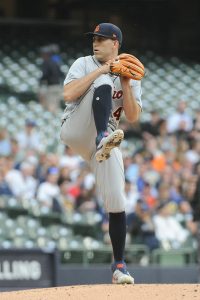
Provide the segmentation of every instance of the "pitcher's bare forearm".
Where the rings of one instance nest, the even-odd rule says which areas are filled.
[[[88,90],[94,80],[96,80],[99,76],[103,74],[107,74],[110,70],[109,62],[83,77],[79,79],[76,79],[69,83],[64,86],[64,100],[67,101],[77,101],[79,98],[81,96]]]
[[[136,100],[136,98],[134,94],[130,85],[130,80],[126,79],[122,79],[121,81],[123,92],[123,107],[125,115],[128,121],[132,123],[138,121],[140,115],[141,109],[139,105]]]

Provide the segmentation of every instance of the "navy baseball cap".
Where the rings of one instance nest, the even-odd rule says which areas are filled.
[[[122,44],[122,33],[120,29],[120,28],[115,25],[111,23],[102,23],[98,25],[97,25],[94,31],[95,32],[90,32],[86,33],[86,35],[95,36],[93,35],[101,36],[107,38],[113,39],[114,40],[118,40],[120,45]]]

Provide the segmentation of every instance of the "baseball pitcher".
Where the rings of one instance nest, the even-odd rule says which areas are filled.
[[[64,98],[66,102],[66,108],[62,117],[61,140],[87,161],[95,175],[97,188],[105,203],[105,208],[109,214],[109,232],[113,250],[114,262],[111,267],[113,273],[112,282],[120,284],[126,283],[133,284],[135,279],[128,273],[124,259],[124,253],[126,233],[125,199],[124,186],[124,169],[122,157],[119,147],[124,135],[122,130],[117,129],[122,111],[124,111],[126,117],[129,122],[134,122],[138,120],[142,109],[141,94],[141,80],[144,75],[144,66],[136,57],[129,54],[117,54],[122,44],[122,32],[118,27],[110,23],[102,23],[95,27],[94,32],[86,33],[93,38],[93,55],[78,58],[71,66],[64,82]]]

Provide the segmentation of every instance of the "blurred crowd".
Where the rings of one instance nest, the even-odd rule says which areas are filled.
[[[186,102],[181,100],[178,104],[173,114],[165,118],[156,110],[149,112],[149,120],[134,124],[129,124],[122,118],[120,126],[124,131],[126,137],[121,146],[124,161],[125,175],[125,191],[127,198],[126,206],[128,237],[131,242],[140,242],[145,244],[152,250],[161,247],[165,249],[176,248],[187,246],[191,246],[197,235],[198,222],[200,218],[200,110],[195,111],[192,115],[188,113]],[[41,209],[52,212],[57,212],[63,214],[77,212],[81,213],[90,212],[98,212],[102,217],[102,229],[104,242],[109,243],[108,232],[108,219],[103,207],[103,199],[100,198],[95,189],[95,179],[87,164],[68,147],[63,147],[63,154],[45,152],[42,146],[41,132],[36,120],[25,120],[24,129],[15,136],[11,136],[4,127],[0,129],[0,195],[14,198],[18,200],[23,199],[27,202],[37,201]]]

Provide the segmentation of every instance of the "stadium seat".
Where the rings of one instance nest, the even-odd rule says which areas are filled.
[[[195,263],[196,261],[196,252],[194,249],[190,248],[183,248],[179,249],[174,249],[166,251],[166,250],[161,249],[157,249],[152,252],[152,263],[154,264],[158,264],[164,266],[183,266],[187,264]]]
[[[104,264],[109,264],[111,263],[113,259],[113,255],[111,246],[103,245],[102,244],[99,248],[95,249],[86,250],[86,255],[88,264],[96,264],[100,263],[101,264],[106,263]]]
[[[36,240],[38,235],[37,232],[39,227],[41,227],[41,224],[39,220],[37,219],[36,219],[29,217],[29,219],[27,221],[27,234],[30,239],[35,240]]]
[[[125,255],[126,261],[130,263],[139,264],[141,265],[149,263],[150,259],[150,253],[149,249],[146,245],[142,244],[135,244],[133,245],[127,245],[126,249],[125,250]]]
[[[53,224],[48,227],[49,235],[50,235],[52,239],[57,240],[59,240],[61,238],[66,239],[72,237],[73,233],[72,229],[68,227],[65,227],[57,224]]]
[[[26,215],[28,214],[28,210],[25,209],[18,200],[14,198],[10,198],[7,203],[6,210],[7,213],[10,218],[16,218],[20,215]]]
[[[66,248],[63,252],[60,248],[61,252],[61,261],[62,263],[79,264],[79,263],[87,265],[88,263],[86,254],[85,249],[83,245],[83,241],[81,236],[75,236],[70,239],[69,238],[67,245],[66,243]]]
[[[69,249],[65,251],[61,251],[61,263],[74,264],[86,264],[87,266],[87,259],[85,254],[85,250],[83,249]]]
[[[0,238],[0,248],[5,249],[9,249],[13,248],[13,242],[11,240],[5,239],[1,240]]]
[[[60,213],[52,212],[48,212],[50,213],[42,214],[39,215],[39,219],[42,225],[46,227],[52,224],[61,224],[61,217]]]

